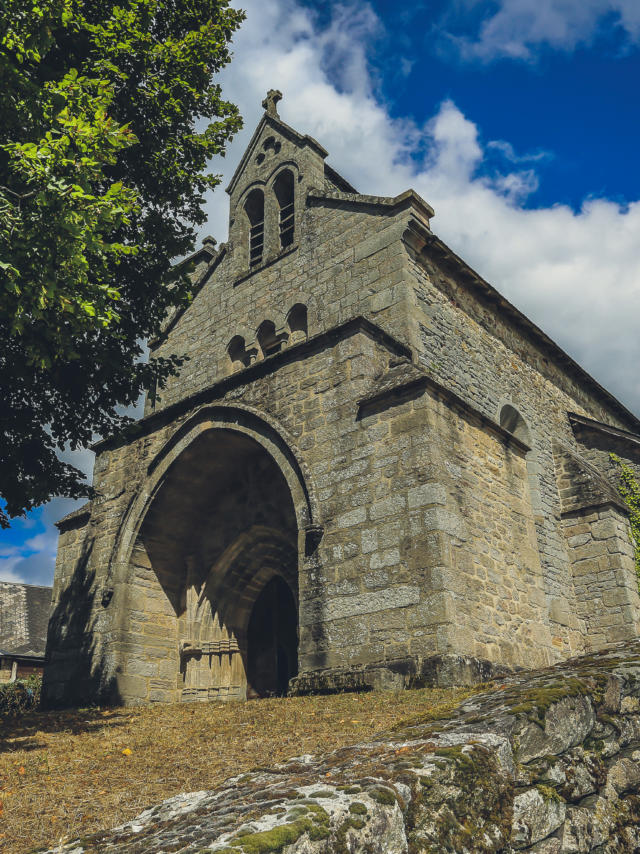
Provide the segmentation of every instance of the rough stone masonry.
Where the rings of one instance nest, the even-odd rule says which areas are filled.
[[[50,706],[92,701],[133,704],[157,701],[235,699],[284,693],[473,682],[496,673],[547,665],[639,635],[640,607],[626,508],[615,488],[610,451],[637,468],[640,464],[640,422],[440,240],[429,227],[434,210],[411,189],[393,198],[362,195],[326,163],[327,152],[318,142],[284,124],[276,111],[280,94],[272,91],[264,102],[265,112],[230,183],[229,240],[219,248],[210,237],[190,259],[196,296],[187,309],[168,318],[162,336],[151,343],[151,356],[176,354],[187,358],[177,377],[147,399],[144,416],[127,434],[102,440],[95,448],[95,500],[61,520],[43,699]]]

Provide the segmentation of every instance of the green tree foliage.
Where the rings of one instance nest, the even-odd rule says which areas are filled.
[[[640,486],[632,468],[621,461],[617,455],[611,453],[610,457],[617,467],[619,472],[619,478],[618,489],[629,510],[629,515],[631,531],[631,537],[634,549],[635,564],[640,586]]]
[[[220,182],[205,166],[242,125],[236,106],[224,100],[215,75],[230,59],[229,41],[245,15],[221,0],[0,0],[0,495],[6,503],[6,513],[0,509],[0,525],[56,495],[82,496],[91,494],[79,470],[59,460],[55,450],[89,444],[94,434],[109,435],[128,421],[115,408],[134,404],[142,391],[163,380],[180,364],[176,356],[142,364],[140,341],[157,334],[169,310],[189,300],[188,273],[171,277],[172,262],[193,250],[197,226],[204,222],[204,194]]]

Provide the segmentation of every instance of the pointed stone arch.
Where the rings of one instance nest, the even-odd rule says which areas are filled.
[[[315,537],[322,528],[323,522],[316,488],[309,469],[296,446],[294,439],[284,428],[268,415],[246,405],[231,406],[215,404],[203,407],[178,428],[147,466],[147,477],[129,507],[119,531],[112,555],[110,577],[115,581],[120,567],[127,563],[131,552],[132,540],[150,503],[157,491],[168,468],[196,437],[205,431],[215,429],[231,429],[247,435],[263,446],[282,471],[291,491],[299,529],[303,531],[313,531]]]
[[[149,464],[146,481],[131,505],[119,537],[112,570],[113,610],[117,633],[123,640],[116,655],[116,671],[131,682],[138,667],[159,668],[153,657],[162,648],[163,669],[175,670],[176,699],[243,699],[252,688],[247,681],[248,625],[252,610],[266,585],[276,578],[282,579],[272,589],[286,585],[296,609],[288,616],[288,626],[298,626],[298,578],[307,556],[315,549],[321,531],[315,490],[291,440],[259,414],[246,408],[213,405],[204,407],[179,428]],[[279,683],[262,680],[258,690],[276,693],[282,689],[283,668],[273,665]],[[290,637],[285,656],[291,677],[297,672]],[[142,613],[152,620],[152,639],[143,636],[149,629],[136,623]],[[138,652],[130,653],[133,641]],[[131,684],[124,693],[131,697]],[[273,650],[282,648],[273,640]]]

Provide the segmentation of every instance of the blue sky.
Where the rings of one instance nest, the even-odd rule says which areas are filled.
[[[525,201],[528,206],[568,203],[578,209],[586,195],[602,196],[623,202],[640,198],[640,170],[635,168],[640,130],[639,88],[640,84],[640,51],[634,50],[620,28],[607,27],[604,18],[591,43],[570,51],[540,45],[527,61],[497,56],[493,61],[460,61],[452,45],[436,33],[429,37],[430,15],[426,5],[417,4],[409,27],[393,12],[390,2],[373,4],[385,18],[387,29],[376,63],[380,73],[380,93],[389,103],[392,116],[411,116],[418,124],[427,121],[445,97],[454,101],[461,111],[478,123],[485,138],[508,141],[517,152],[541,154],[536,167],[540,180],[539,188]],[[408,64],[406,77],[396,71],[405,60]]]
[[[285,96],[278,108],[286,122],[316,137],[329,151],[329,162],[363,192],[394,195],[412,186],[436,208],[432,229],[628,406],[640,414],[640,345],[636,327],[640,313],[640,171],[638,164],[640,65],[640,0],[456,0],[425,2],[315,2],[308,0],[248,0],[248,19],[235,41],[235,59],[222,76],[224,90],[240,107],[246,126],[229,148],[226,158],[211,165],[225,180],[208,202],[209,223],[203,231],[223,242],[227,226],[227,197],[223,190],[260,116],[265,89],[280,88]],[[75,505],[58,498],[0,534],[0,578],[50,584],[56,547],[55,522]],[[93,455],[87,451],[68,456],[90,475]]]

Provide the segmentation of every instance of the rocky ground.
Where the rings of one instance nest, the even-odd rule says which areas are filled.
[[[120,828],[50,849],[48,854],[129,854],[171,852],[238,854],[457,854],[532,852],[539,854],[622,854],[640,851],[640,642],[616,645],[601,653],[510,678],[465,701],[450,718],[439,721],[412,721],[380,738],[317,756],[299,756],[283,765],[237,776],[218,789],[180,795],[148,810]]]

